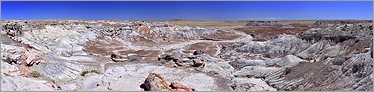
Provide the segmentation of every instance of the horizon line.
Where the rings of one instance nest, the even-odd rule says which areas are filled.
[[[207,20],[191,19],[159,19],[161,20],[155,19],[146,19],[142,20],[136,19],[130,20],[132,19],[0,19],[1,20],[84,20],[91,21],[89,20],[94,21],[106,20],[119,21],[127,21],[125,20],[130,21],[317,21],[332,20],[330,21],[337,20],[351,20],[356,21],[356,20],[358,21],[369,20],[373,21],[374,19],[246,19],[240,20],[242,19],[236,20]]]

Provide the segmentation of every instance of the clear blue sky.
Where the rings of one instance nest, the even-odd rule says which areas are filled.
[[[175,19],[198,20],[229,20],[270,19],[297,20],[328,19],[346,19],[367,20],[371,20],[373,15],[373,7],[372,2],[368,1],[364,2],[355,2],[351,1],[345,2],[313,2],[301,1],[277,2],[273,1],[255,2],[251,1],[231,2],[220,2],[216,1],[205,2],[189,1],[191,2],[171,1],[146,2],[136,1],[131,2],[121,1],[114,2],[104,1],[61,1],[63,2],[49,1],[30,2],[24,1],[3,1],[1,4],[2,14],[1,18],[4,19],[91,19],[95,20],[100,19],[110,19],[114,20],[118,19],[125,20],[166,20]]]

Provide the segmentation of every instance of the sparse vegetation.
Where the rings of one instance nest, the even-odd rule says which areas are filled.
[[[37,78],[41,76],[41,74],[37,71],[32,71],[30,75],[32,76],[30,77],[34,77]]]
[[[142,21],[114,21],[110,20],[96,21],[86,20],[81,22],[74,22],[82,20],[65,20],[36,22],[27,20],[28,24],[22,24],[22,20],[8,22],[11,23],[19,23],[32,31],[21,31],[31,35],[25,35],[21,37],[14,37],[4,33],[0,34],[5,43],[1,44],[2,48],[4,74],[10,81],[2,84],[11,85],[6,89],[20,89],[31,90],[36,89],[69,90],[75,91],[86,90],[101,90],[105,91],[116,90],[123,90],[142,91],[139,87],[145,90],[158,89],[165,91],[194,91],[193,87],[202,90],[235,91],[244,91],[309,90],[370,90],[373,84],[370,80],[373,59],[369,48],[373,46],[372,41],[373,33],[368,29],[372,29],[372,21],[360,21],[352,23],[348,21],[322,21],[315,23],[311,21],[279,21],[275,22],[267,21],[172,21],[186,25],[196,25],[202,28],[187,26],[177,26],[166,22]],[[44,26],[47,28],[40,31],[32,26]],[[38,43],[41,37],[44,43]],[[86,30],[86,26],[93,26]],[[64,40],[55,40],[56,37]],[[31,43],[22,43],[24,40]],[[31,39],[18,39],[27,37]],[[24,45],[29,44],[29,48]],[[22,86],[31,84],[31,86]],[[27,77],[26,79],[19,77]],[[41,63],[38,65],[31,65]]]
[[[81,76],[84,76],[89,73],[94,73],[99,74],[98,70],[84,70],[81,72]]]

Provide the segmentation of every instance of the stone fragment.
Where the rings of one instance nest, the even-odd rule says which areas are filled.
[[[197,67],[204,66],[204,63],[202,59],[198,58],[197,59],[193,59],[193,60],[194,65],[192,66]]]
[[[111,60],[115,62],[124,62],[129,60],[125,57],[115,54],[111,54]]]
[[[195,89],[193,89],[184,85],[183,85],[178,82],[174,81],[175,82],[172,82],[170,86],[173,90],[180,91],[195,91]]]
[[[193,52],[193,55],[200,55],[204,53],[204,52],[200,50],[197,50]]]
[[[164,78],[164,77],[158,74],[154,73],[150,73],[144,82],[144,90],[147,91],[171,91],[172,88],[170,87],[169,86],[167,82]]]

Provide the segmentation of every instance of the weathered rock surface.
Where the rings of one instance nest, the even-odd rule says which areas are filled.
[[[95,21],[79,20],[7,20],[2,24],[1,39],[1,53],[2,59],[1,64],[2,90],[11,91],[48,91],[52,90],[75,91],[142,91],[146,90],[157,91],[272,91],[278,90],[283,91],[287,90],[298,91],[332,91],[349,90],[372,91],[373,82],[372,77],[372,27],[371,21],[318,21],[312,25],[304,24],[280,23],[283,21],[249,21],[246,27],[256,29],[249,32],[242,30],[220,30],[191,26],[181,26],[159,21],[122,21],[100,20]],[[262,36],[267,39],[257,39]]]
[[[274,67],[257,66],[256,66],[247,66],[242,68],[240,68],[242,69],[234,73],[235,76],[242,77],[253,77],[262,78],[266,76],[264,75],[270,72],[274,72],[278,70],[280,70],[280,68]]]
[[[37,79],[21,77],[13,77],[1,76],[3,77],[1,81],[2,83],[1,89],[4,91],[37,91],[51,91],[55,90],[52,86],[52,84],[51,84],[46,81]]]
[[[260,79],[252,78],[235,78],[233,79],[234,85],[233,83],[232,88],[236,91],[277,91],[277,89],[273,88],[270,86],[264,81]]]
[[[16,76],[20,75],[20,69],[18,67],[14,66],[13,66],[10,64],[3,62],[1,64],[1,75],[4,76]]]
[[[292,35],[279,35],[279,36],[260,44],[260,43],[252,41],[245,42],[238,44],[234,44],[226,48],[226,50],[230,50],[232,49],[237,52],[240,53],[245,53],[262,54],[264,57],[271,58],[283,57],[290,54],[295,54],[299,53],[304,50],[310,46],[310,44],[303,40]]]
[[[324,91],[333,90],[338,90],[336,89],[345,90],[372,90],[371,86],[373,82],[370,78],[372,73],[372,59],[368,53],[363,54],[359,54],[347,59],[340,59],[336,58],[336,59],[331,58],[326,60],[313,63],[303,63],[300,65],[287,69],[285,69],[271,73],[265,78],[268,83],[274,87],[280,90],[326,90]],[[355,85],[353,86],[347,86],[349,85]]]
[[[135,90],[139,91],[144,90],[139,86],[144,83],[149,73],[155,73],[163,76],[163,80],[167,81],[166,88],[170,87],[170,82],[177,81],[185,86],[192,88],[198,91],[219,90],[230,90],[230,88],[221,89],[222,85],[218,83],[217,78],[208,76],[208,75],[201,73],[194,73],[185,70],[168,67],[154,65],[144,64],[135,64],[131,65],[127,65],[119,67],[115,67],[107,69],[104,74],[103,78],[103,82],[104,84],[98,87],[102,86],[105,88],[112,90],[119,90],[124,91]],[[162,83],[161,78],[152,75],[155,80],[158,80],[156,83]],[[228,85],[226,82],[225,84],[221,84],[224,85]],[[161,85],[156,84],[159,86]],[[151,83],[155,83],[155,81],[154,82]]]
[[[266,66],[266,64],[264,60],[252,60],[238,59],[239,60],[232,61],[228,63],[236,69],[242,69],[243,67],[250,66]]]
[[[292,55],[287,55],[287,56],[280,58],[276,58],[269,60],[264,61],[269,65],[276,65],[282,67],[292,67],[297,65],[301,62],[308,62],[307,60],[303,60],[296,56]]]
[[[84,78],[83,83],[83,88],[81,89],[85,90],[88,90],[93,89],[101,85],[102,85],[102,75],[92,75],[90,76],[86,76],[88,77]]]

